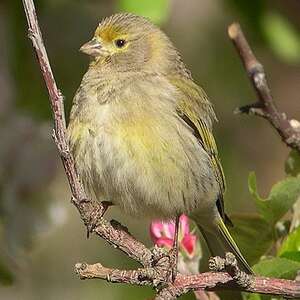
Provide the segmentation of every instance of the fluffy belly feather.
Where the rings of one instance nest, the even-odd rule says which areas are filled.
[[[78,172],[84,183],[89,190],[94,192],[98,200],[108,200],[120,206],[126,213],[136,216],[148,215],[158,218],[171,218],[178,214],[198,211],[204,214],[214,207],[218,189],[215,177],[211,170],[210,161],[207,154],[202,148],[190,130],[185,126],[174,116],[170,116],[164,121],[162,116],[158,116],[159,120],[144,114],[139,116],[114,119],[110,122],[105,122],[105,126],[79,123],[70,127],[69,134],[73,142],[71,146],[74,154]]]

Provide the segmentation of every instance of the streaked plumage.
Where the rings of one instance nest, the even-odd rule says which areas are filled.
[[[196,221],[214,254],[222,254],[224,250],[223,243],[227,250],[234,251],[247,270],[247,265],[235,244],[231,239],[221,218],[225,219],[223,200],[225,181],[212,131],[212,123],[216,118],[212,107],[204,91],[194,83],[178,52],[164,33],[145,18],[129,14],[117,14],[103,20],[96,30],[94,39],[81,49],[94,57],[74,98],[68,130],[71,149],[74,155],[78,172],[89,191],[94,192],[97,198],[111,201],[121,207],[125,212],[134,216],[147,216],[169,219],[183,213],[189,215]]]

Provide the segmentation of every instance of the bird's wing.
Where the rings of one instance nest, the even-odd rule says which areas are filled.
[[[203,90],[189,78],[181,76],[169,76],[169,80],[177,89],[182,96],[178,99],[176,109],[178,114],[193,131],[200,143],[211,159],[212,164],[216,173],[216,177],[220,186],[220,197],[217,201],[217,205],[220,213],[223,218],[226,218],[224,210],[223,195],[225,188],[225,179],[214,137],[212,133],[212,121],[217,120],[211,104],[209,101],[207,96]]]

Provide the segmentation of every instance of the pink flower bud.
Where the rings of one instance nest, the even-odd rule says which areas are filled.
[[[201,256],[200,245],[197,236],[190,231],[189,220],[186,215],[181,215],[179,221],[178,243],[179,247],[179,251],[177,267],[179,273],[187,275],[199,273],[199,263]],[[166,222],[155,220],[151,222],[150,229],[150,234],[154,244],[160,247],[165,247],[168,251],[172,248],[174,239],[175,231],[175,226],[174,221]],[[203,300],[221,300],[215,293],[211,292],[199,291],[194,291],[196,299]]]
[[[156,245],[160,247],[164,247],[171,250],[173,244],[175,231],[175,226],[174,221],[166,222],[156,220],[151,222],[150,229],[150,234],[153,241]],[[190,258],[194,257],[195,253],[197,249],[197,236],[190,231],[189,222],[189,218],[185,215],[181,215],[179,221],[179,235],[178,237],[179,251],[182,255]]]

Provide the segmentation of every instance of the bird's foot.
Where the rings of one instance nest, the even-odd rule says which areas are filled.
[[[155,245],[155,246],[152,250],[153,258],[152,263],[152,267],[160,269],[160,273],[165,275],[164,276],[163,280],[158,283],[163,286],[174,282],[177,272],[177,252],[175,248],[174,250],[174,247],[168,251],[166,248],[162,248]]]
[[[175,219],[175,225],[173,245],[172,249],[169,251],[170,263],[170,281],[173,282],[175,281],[177,273],[178,254],[178,240],[179,222],[179,214]]]
[[[177,272],[178,254],[178,247],[176,246],[171,249],[168,254],[169,258],[169,262],[170,268],[168,279],[169,282],[174,282],[176,278]]]

